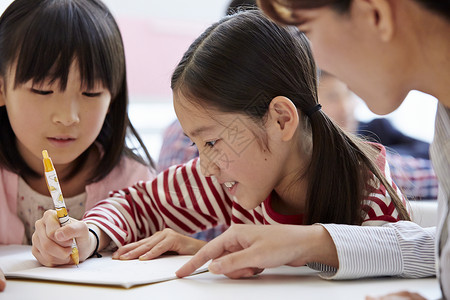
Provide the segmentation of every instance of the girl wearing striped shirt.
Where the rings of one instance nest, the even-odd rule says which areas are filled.
[[[110,198],[103,201],[86,213],[82,222],[75,222],[60,229],[52,211],[48,211],[37,224],[33,242],[33,252],[43,265],[71,264],[69,241],[73,236],[77,238],[81,261],[99,249],[112,245],[120,247],[112,257],[122,259],[151,259],[167,251],[175,251],[181,254],[194,254],[205,244],[186,235],[222,224],[255,224],[285,226],[287,232],[294,227],[302,226],[304,239],[299,245],[305,253],[305,263],[327,270],[335,266],[327,266],[331,246],[318,243],[326,231],[319,223],[333,223],[367,225],[377,225],[409,219],[404,197],[390,178],[388,166],[385,159],[385,149],[380,145],[367,143],[343,131],[322,112],[317,102],[316,69],[307,38],[295,28],[280,27],[265,17],[258,11],[249,11],[226,17],[206,30],[189,48],[173,73],[172,84],[175,111],[186,135],[197,145],[200,156],[184,165],[174,166],[163,172],[155,180],[144,182],[112,193]],[[253,275],[255,269],[228,275],[238,277]],[[94,233],[100,238],[98,243]]]

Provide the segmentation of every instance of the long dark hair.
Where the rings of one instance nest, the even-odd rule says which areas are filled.
[[[273,3],[283,6],[288,9],[313,9],[328,6],[335,11],[342,14],[348,13],[352,2],[352,0],[257,0],[258,6],[272,19],[283,24],[293,25],[297,25],[294,18],[285,15],[281,15],[273,6]],[[416,2],[424,8],[429,10],[436,14],[441,16],[450,21],[450,0],[411,0]]]
[[[374,174],[386,189],[397,207],[400,219],[410,219],[401,200],[376,165],[375,160],[379,153],[373,146],[345,133],[320,110],[308,117],[304,113],[317,105],[317,82],[316,69],[307,38],[294,27],[280,27],[257,11],[249,11],[226,17],[206,30],[189,48],[173,73],[171,85],[173,92],[181,94],[189,100],[207,107],[213,107],[221,111],[245,114],[261,124],[266,116],[270,102],[275,96],[285,96],[292,100],[299,111],[303,125],[312,135],[313,150],[310,164],[306,171],[298,176],[307,176],[309,182],[305,224],[312,224],[318,222],[329,222],[351,224],[361,224],[365,214],[360,212],[364,205],[363,200],[370,192]]]
[[[118,163],[123,154],[142,163],[153,165],[149,153],[129,119],[127,110],[128,104],[128,97],[124,50],[121,34],[115,21],[107,7],[100,0],[15,0],[5,11],[0,18],[0,74],[4,79],[9,67],[16,63],[16,74],[14,80],[14,88],[31,80],[36,84],[48,79],[59,80],[61,90],[65,90],[71,64],[74,60],[78,61],[81,79],[88,89],[92,88],[97,80],[110,91],[112,97],[109,110],[100,133],[96,140],[103,146],[104,153],[88,182],[98,181],[106,176]],[[39,176],[24,161],[17,150],[15,135],[10,124],[5,105],[0,110],[0,133],[2,140],[0,144],[0,165],[20,175]],[[82,166],[91,148],[88,148],[78,159],[68,177],[73,176]],[[138,146],[135,150],[127,146],[127,141]]]

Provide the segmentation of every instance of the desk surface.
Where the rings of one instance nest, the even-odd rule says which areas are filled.
[[[118,299],[124,300],[133,299],[193,299],[197,300],[208,299],[281,299],[302,299],[315,300],[332,299],[336,300],[363,299],[367,295],[380,295],[401,290],[417,291],[428,299],[438,299],[441,295],[436,278],[414,279],[385,278],[367,279],[347,281],[330,281],[321,279],[316,272],[306,267],[297,268],[287,267],[280,267],[273,269],[268,269],[258,276],[250,279],[231,280],[221,275],[214,275],[208,272],[181,279],[177,279],[160,283],[139,286],[129,289],[110,287],[46,282],[42,281],[22,280],[11,279],[7,281],[7,286],[4,292],[0,294],[0,299],[15,300],[31,299],[36,300],[53,298],[66,300],[103,299],[113,300]]]

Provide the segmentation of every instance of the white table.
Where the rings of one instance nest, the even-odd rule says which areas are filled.
[[[314,300],[333,299],[338,300],[363,299],[367,295],[380,295],[401,290],[417,291],[428,299],[438,299],[441,295],[438,283],[436,278],[414,279],[384,278],[354,280],[348,281],[330,281],[321,279],[316,272],[306,267],[297,268],[289,267],[280,267],[273,269],[268,269],[255,278],[247,279],[232,280],[220,275],[214,275],[208,272],[181,279],[177,279],[160,283],[140,286],[128,289],[111,287],[57,283],[40,281],[8,279],[6,290],[0,294],[0,300],[39,300],[43,299],[80,300],[96,299],[100,300],[163,299],[194,299],[198,300],[205,299],[227,299],[280,299],[284,300],[293,299],[303,299]]]

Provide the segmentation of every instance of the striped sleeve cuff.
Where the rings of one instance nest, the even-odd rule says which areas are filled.
[[[310,267],[321,270],[323,278],[336,280],[383,276],[424,277],[435,275],[435,228],[425,229],[412,222],[401,221],[396,223],[389,223],[383,226],[359,226],[328,224],[321,224],[330,234],[336,246],[340,266],[337,270],[317,264],[311,264]]]

